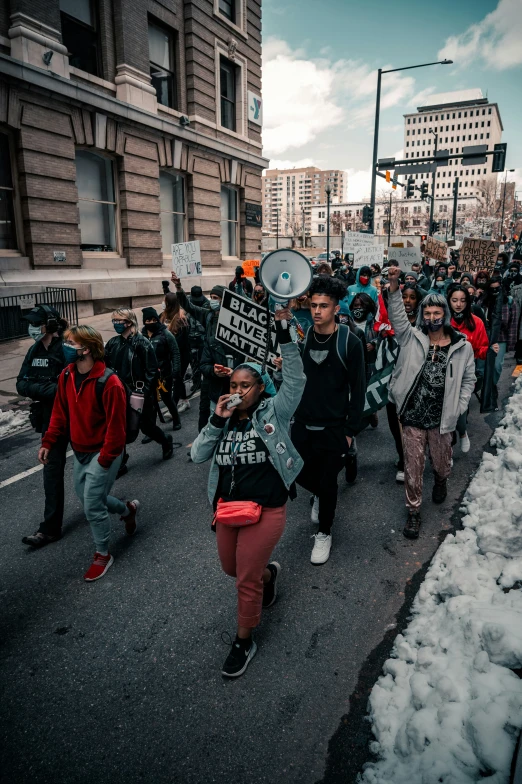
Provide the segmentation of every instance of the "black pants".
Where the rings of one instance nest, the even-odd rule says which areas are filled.
[[[173,376],[162,380],[167,390],[166,392],[162,389],[160,389],[160,393],[161,401],[164,403],[172,417],[172,422],[174,426],[180,423],[180,419],[176,404],[174,397],[173,387],[175,382]]]
[[[209,387],[210,383],[208,379],[202,376],[199,408],[198,431],[199,433],[206,425],[210,416],[210,406]]]
[[[44,519],[39,528],[40,532],[50,536],[60,536],[62,527],[64,508],[64,476],[68,438],[62,438],[49,450],[48,461],[43,470],[43,478],[45,498]]]
[[[319,533],[330,534],[335,515],[337,503],[337,478],[344,465],[344,457],[348,447],[342,428],[328,428],[318,431],[307,430],[304,424],[295,422],[292,428],[292,442],[304,461],[304,466],[297,478],[297,483],[311,493],[319,498]]]
[[[394,439],[399,461],[398,470],[404,470],[404,456],[401,431],[395,403],[390,402],[386,404],[386,410],[388,421],[390,431]]]
[[[146,396],[140,421],[140,429],[143,434],[165,447],[168,443],[167,439],[164,433],[156,424],[156,406],[151,395]]]

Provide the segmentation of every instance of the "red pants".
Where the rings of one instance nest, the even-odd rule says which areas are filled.
[[[430,459],[436,483],[441,483],[449,477],[451,469],[452,449],[452,432],[441,435],[438,428],[426,430],[404,425],[403,430],[404,464],[405,480],[406,507],[411,511],[419,511],[422,501],[423,479],[426,447],[428,446]]]
[[[222,567],[225,573],[236,578],[236,585],[238,593],[238,625],[250,628],[256,627],[260,621],[262,608],[263,588],[263,573],[269,561],[272,551],[282,535],[286,521],[286,505],[278,508],[264,508],[259,523],[253,525],[236,528],[217,523],[216,528],[218,552]]]

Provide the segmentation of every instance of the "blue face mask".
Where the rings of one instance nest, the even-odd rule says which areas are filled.
[[[210,306],[213,311],[218,310],[220,307],[221,303],[219,299],[210,299]]]
[[[78,355],[77,349],[66,344],[63,344],[63,350],[65,359],[67,364],[78,361],[76,360],[82,357]]]
[[[41,327],[30,324],[28,328],[28,333],[31,338],[35,341],[41,336]]]
[[[124,324],[120,323],[114,323],[113,321],[113,327],[115,331],[117,334],[121,334],[125,332],[125,331],[128,327]]]

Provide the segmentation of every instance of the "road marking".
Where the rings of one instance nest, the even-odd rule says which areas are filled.
[[[0,489],[10,485],[35,473],[43,470],[44,466],[40,464],[1,482],[0,483]],[[72,449],[65,454],[67,458],[74,454]]]

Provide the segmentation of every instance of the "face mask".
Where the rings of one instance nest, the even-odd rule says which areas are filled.
[[[359,279],[360,284],[364,286],[368,284],[369,280],[369,277],[367,276],[360,276]]]
[[[220,307],[221,303],[220,300],[211,299],[210,302],[210,306],[213,311],[217,311]]]
[[[436,332],[442,327],[444,322],[444,318],[441,318],[431,321],[423,318],[423,323],[426,328],[430,331]]]
[[[362,308],[357,308],[352,310],[353,315],[355,319],[362,320],[366,315],[366,310]]]
[[[126,324],[118,323],[113,323],[113,327],[116,333],[119,334],[123,334],[127,328]]]
[[[481,290],[485,290],[486,286],[486,283],[484,282],[478,282],[477,284],[477,288],[479,288]]]
[[[256,301],[260,301],[263,299],[264,295],[265,294],[261,291],[257,291],[255,292],[254,293],[254,298]]]
[[[67,363],[71,363],[83,358],[83,355],[78,355],[77,349],[66,344],[64,344],[63,347],[64,356]]]
[[[459,322],[463,321],[465,316],[464,312],[459,312],[461,313],[453,313],[453,317],[455,321]]]
[[[444,281],[436,281],[435,286],[440,289],[444,287]]]
[[[491,289],[490,292],[491,296],[495,297],[499,295],[500,289],[496,288],[498,289]]]
[[[28,333],[31,338],[35,341],[41,336],[41,327],[30,324],[28,328]]]
[[[145,326],[147,330],[148,331],[153,334],[157,334],[160,328],[160,324],[158,323],[153,323],[149,324],[146,324]]]

